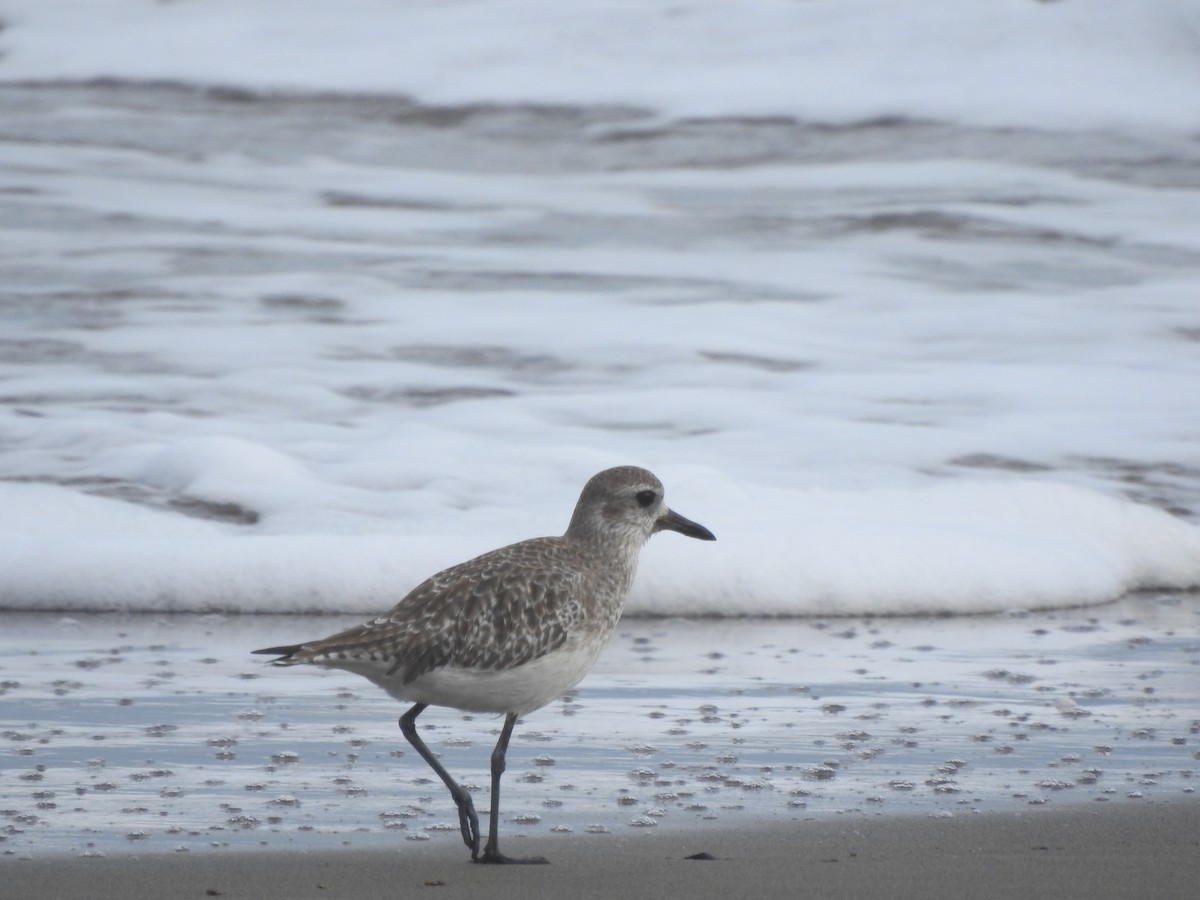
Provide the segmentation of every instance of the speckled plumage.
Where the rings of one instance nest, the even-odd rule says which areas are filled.
[[[618,619],[636,567],[636,554],[614,554],[610,567],[599,568],[587,565],[587,547],[563,538],[538,538],[501,548],[438,573],[419,585],[386,615],[330,637],[305,644],[286,660],[288,664],[306,662],[349,670],[370,679],[396,697],[452,706],[479,712],[528,712],[570,689],[574,684],[547,686],[554,694],[536,705],[482,695],[476,703],[467,698],[429,696],[430,675],[444,669],[465,670],[485,680],[490,673],[512,671],[558,650],[604,646]]]
[[[312,664],[347,670],[373,681],[394,696],[416,704],[401,721],[406,736],[443,779],[458,804],[464,839],[478,860],[479,840],[472,803],[418,739],[412,722],[427,705],[443,705],[471,711],[504,713],[508,718],[493,760],[493,824],[483,861],[506,861],[495,848],[496,800],[506,744],[517,716],[532,711],[567,692],[585,675],[611,637],[633,581],[640,548],[653,533],[667,528],[703,540],[715,539],[707,530],[668,509],[659,480],[647,470],[628,466],[606,470],[592,477],[583,489],[566,532],[562,536],[531,539],[497,549],[440,572],[420,584],[385,615],[327,638],[256,652],[277,654],[276,665]]]

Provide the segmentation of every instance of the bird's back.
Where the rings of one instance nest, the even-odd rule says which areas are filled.
[[[280,650],[290,652],[281,664],[311,663],[350,670],[370,678],[395,693],[430,672],[443,668],[497,671],[512,670],[559,649],[572,640],[601,638],[606,641],[618,618],[633,577],[635,564],[614,562],[602,567],[585,565],[589,550],[564,537],[548,537],[527,540],[495,550],[430,576],[383,616],[323,639]]]

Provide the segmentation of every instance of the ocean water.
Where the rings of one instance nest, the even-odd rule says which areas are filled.
[[[378,755],[289,739],[316,722],[337,736],[388,726],[396,705],[334,675],[264,671],[243,656],[256,646],[309,637],[383,610],[432,571],[514,539],[562,532],[582,482],[607,465],[643,464],[663,478],[671,505],[717,533],[715,545],[658,536],[645,549],[624,637],[568,704],[530,717],[520,734],[556,722],[554,764],[527,764],[576,788],[544,826],[621,828],[656,792],[628,780],[670,755],[692,794],[705,767],[760,784],[732,794],[796,799],[793,813],[947,803],[925,770],[982,747],[992,707],[1048,725],[989,760],[969,799],[1061,802],[1084,792],[1037,787],[1107,746],[1120,762],[1118,794],[1189,791],[1196,742],[1196,587],[1200,585],[1200,14],[1185,0],[1005,3],[967,12],[947,1],[895,12],[860,2],[575,4],[561,12],[522,2],[433,4],[98,0],[69,5],[11,0],[0,8],[0,717],[11,750],[0,773],[9,847],[86,850],[80,820],[102,848],[181,817],[204,839],[234,797],[326,793],[312,819],[280,818],[299,835],[381,827],[375,806],[359,819],[336,782],[340,765],[370,769],[370,796],[391,785],[395,734],[370,732]],[[828,749],[839,739],[865,752],[941,715],[956,725],[887,772]],[[840,721],[872,691],[891,704],[882,733]],[[616,748],[594,743],[631,704],[645,715]],[[721,741],[667,733],[684,718],[730,731]],[[707,820],[690,797],[651,821]],[[806,780],[842,786],[823,803],[804,794]],[[624,759],[644,742],[663,745],[640,768]],[[487,745],[494,723],[473,721],[465,740]],[[288,803],[246,812],[264,824]]]

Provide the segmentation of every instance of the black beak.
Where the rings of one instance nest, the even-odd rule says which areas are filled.
[[[715,535],[705,527],[684,517],[673,511],[668,510],[665,515],[659,518],[655,524],[655,531],[671,530],[696,539],[710,541],[716,540]]]

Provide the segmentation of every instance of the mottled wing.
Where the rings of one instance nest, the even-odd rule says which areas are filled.
[[[361,658],[365,656],[390,664],[388,672],[404,684],[438,667],[449,666],[484,670],[507,669],[529,662],[563,645],[574,626],[584,617],[579,568],[564,564],[560,539],[542,538],[511,545],[442,571],[419,585],[386,615],[345,632],[304,645],[299,655],[310,661],[335,663],[340,654]]]

